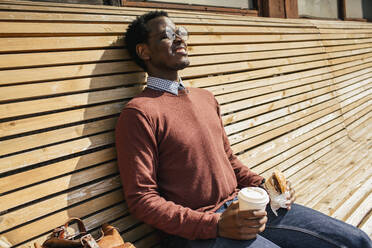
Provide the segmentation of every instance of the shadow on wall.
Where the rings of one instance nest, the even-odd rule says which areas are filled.
[[[85,124],[82,132],[89,146],[77,160],[75,171],[71,176],[68,189],[76,188],[68,193],[68,206],[78,206],[68,208],[68,217],[76,216],[84,219],[84,223],[89,230],[97,230],[103,223],[107,222],[115,226],[122,232],[140,225],[138,221],[129,215],[123,196],[119,174],[116,161],[114,130],[119,115],[126,102],[143,90],[145,81],[145,74],[135,63],[131,61],[127,52],[123,47],[123,36],[108,48],[104,50],[92,73],[87,102],[89,106],[85,108],[84,117]],[[134,242],[135,238],[130,236],[126,238],[124,234],[126,240]]]

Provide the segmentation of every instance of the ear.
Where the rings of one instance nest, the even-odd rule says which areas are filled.
[[[136,52],[139,57],[140,58],[145,61],[150,60],[150,51],[148,45],[144,43],[140,43],[142,44],[137,44],[136,48]]]

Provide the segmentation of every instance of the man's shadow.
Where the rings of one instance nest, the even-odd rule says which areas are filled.
[[[83,141],[88,143],[88,147],[77,155],[76,167],[70,179],[67,205],[71,207],[67,211],[69,217],[78,217],[83,219],[87,229],[92,230],[94,235],[99,236],[99,227],[104,223],[110,223],[119,229],[125,240],[133,243],[139,239],[152,234],[153,230],[130,215],[124,199],[116,158],[114,130],[118,118],[122,109],[131,98],[141,92],[145,85],[146,75],[129,57],[128,53],[124,46],[123,37],[119,37],[110,47],[104,49],[92,72],[91,80],[87,94],[87,101],[82,118],[83,129],[82,133]]]

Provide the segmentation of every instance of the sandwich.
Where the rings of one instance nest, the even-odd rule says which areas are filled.
[[[268,192],[270,196],[277,196],[285,193],[287,189],[287,186],[286,179],[283,173],[278,170],[275,170],[269,178],[265,182],[264,186]]]

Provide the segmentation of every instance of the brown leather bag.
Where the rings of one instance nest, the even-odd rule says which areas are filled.
[[[82,221],[78,218],[71,218],[62,226],[55,229],[49,238],[41,246],[35,242],[35,248],[131,248],[135,248],[135,246],[128,242],[124,242],[116,228],[112,226],[107,224],[103,224],[101,230],[102,234],[100,238],[96,240],[93,238],[91,234],[87,233],[86,229]],[[70,224],[75,221],[77,222],[79,231],[78,235],[73,234],[69,233],[68,228]]]

